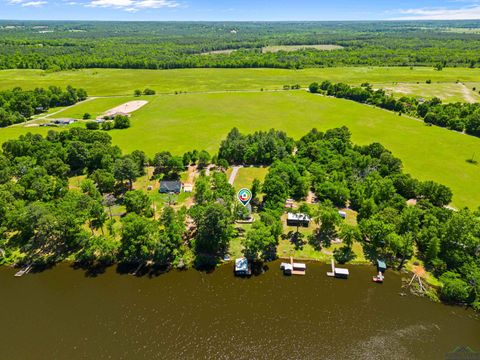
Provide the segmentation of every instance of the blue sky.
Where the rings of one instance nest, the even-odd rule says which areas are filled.
[[[341,20],[424,19],[480,19],[480,0],[404,0],[400,1],[386,0],[275,0],[149,0],[0,0],[0,19],[65,20],[192,20],[200,21],[221,20],[227,21],[248,20],[267,20],[271,21],[292,20]]]

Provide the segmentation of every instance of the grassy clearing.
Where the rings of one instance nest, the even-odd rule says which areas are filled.
[[[193,194],[189,193],[181,192],[180,194],[176,195],[163,194],[159,193],[160,181],[152,178],[154,170],[154,167],[146,167],[146,173],[144,176],[140,177],[134,182],[133,187],[136,190],[141,190],[148,194],[152,202],[158,216],[160,215],[163,208],[168,202],[176,209],[178,209],[188,204],[186,203],[192,198]],[[181,174],[182,179],[186,177],[186,171]],[[151,186],[151,190],[147,189]]]
[[[284,84],[299,84],[306,87],[314,81],[329,80],[335,82],[344,82],[352,84],[359,84],[363,82],[369,82],[374,84],[399,82],[424,83],[428,78],[435,82],[480,82],[480,69],[456,68],[446,68],[441,71],[436,71],[431,68],[419,67],[411,69],[407,67],[337,67],[333,68],[315,68],[296,70],[274,69],[197,69],[151,70],[97,69],[90,69],[49,73],[39,70],[0,70],[0,90],[19,86],[25,89],[32,89],[36,87],[46,87],[53,85],[64,87],[68,85],[85,88],[90,96],[113,95],[132,95],[134,90],[149,87],[159,92],[190,91],[238,90],[281,89]]]
[[[168,150],[176,154],[195,149],[205,149],[212,153],[217,151],[220,142],[235,125],[243,132],[275,128],[284,130],[291,136],[298,138],[314,127],[322,130],[345,125],[352,131],[354,143],[365,144],[376,141],[382,143],[402,159],[406,171],[421,180],[431,179],[451,187],[454,193],[453,205],[457,207],[469,206],[477,208],[480,204],[480,192],[476,191],[480,186],[480,166],[467,163],[466,159],[471,158],[473,153],[480,154],[480,139],[436,127],[427,127],[422,122],[396,115],[390,112],[345,100],[312,95],[302,91],[286,92],[191,94],[150,97],[150,102],[132,115],[132,127],[126,130],[110,130],[114,144],[118,145],[127,153],[139,148],[150,155],[162,150]],[[46,133],[48,128],[15,128],[0,129],[0,142],[27,132]]]
[[[471,86],[466,86],[461,83],[434,83],[430,84],[422,83],[424,84],[408,83],[398,83],[396,84],[374,84],[375,88],[381,88],[386,90],[390,93],[397,97],[406,96],[411,96],[427,98],[437,97],[446,102],[471,102],[480,100],[480,96],[477,91],[472,91]]]
[[[436,127],[426,127],[422,122],[404,117],[400,117],[389,112],[348,101],[317,96],[302,92],[281,92],[275,93],[197,94],[163,97],[158,97],[132,116],[132,129],[111,132],[114,142],[128,152],[139,148],[151,155],[158,151],[167,149],[179,154],[194,148],[215,152],[221,140],[232,127],[236,126],[242,131],[266,130],[273,127],[287,131],[289,135],[298,138],[314,127],[324,130],[345,124],[353,132],[353,141],[363,145],[377,140],[389,148],[403,160],[406,171],[421,179],[430,179],[449,185],[454,192],[454,205],[477,207],[480,203],[480,193],[472,190],[480,187],[479,167],[465,162],[474,153],[480,153],[480,143],[479,139]]]
[[[312,49],[326,51],[336,50],[343,49],[343,46],[337,45],[327,44],[323,44],[325,45],[285,45],[267,46],[261,49],[263,53],[273,52],[284,51],[288,52],[293,51],[305,49]]]
[[[213,54],[230,54],[238,50],[236,49],[226,49],[224,50],[217,50],[205,52],[201,53],[204,55]]]
[[[243,167],[245,168],[240,168],[235,179],[234,184],[233,184],[236,190],[239,190],[243,188],[251,188],[252,183],[255,178],[263,182],[264,179],[269,169],[265,167]]]

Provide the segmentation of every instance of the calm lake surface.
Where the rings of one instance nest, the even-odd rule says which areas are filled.
[[[306,276],[284,277],[279,269],[279,262],[272,262],[266,274],[248,279],[233,278],[231,265],[223,266],[209,274],[193,270],[172,272],[154,277],[136,277],[118,274],[113,267],[97,277],[88,277],[83,270],[74,270],[66,263],[41,273],[15,278],[13,268],[0,268],[2,326],[0,330],[1,359],[136,359],[147,358],[172,359],[176,358],[239,359],[441,359],[456,346],[467,345],[480,352],[480,321],[472,311],[435,303],[411,295],[401,296],[401,276],[388,271],[383,285],[373,283],[374,268],[365,266],[349,266],[351,276],[347,281],[326,277],[329,266],[309,263]]]

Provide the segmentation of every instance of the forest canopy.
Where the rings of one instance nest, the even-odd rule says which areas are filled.
[[[378,66],[435,66],[439,68],[446,66],[479,67],[480,34],[463,32],[462,29],[478,28],[479,21],[330,22],[226,22],[78,22],[0,21],[0,69],[40,69],[55,71],[70,69],[91,68],[163,69],[208,67],[219,68],[291,68],[371,65]],[[265,51],[266,46],[283,46],[296,45],[296,50]],[[325,51],[313,48],[301,48],[301,45],[334,45],[334,50]]]

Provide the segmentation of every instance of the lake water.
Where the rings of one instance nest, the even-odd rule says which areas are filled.
[[[43,272],[15,278],[13,268],[0,268],[1,300],[0,359],[143,359],[199,358],[204,359],[444,359],[446,353],[458,346],[467,345],[480,352],[480,320],[472,311],[435,303],[412,295],[401,296],[401,276],[387,271],[384,285],[372,283],[375,268],[364,266],[350,266],[350,279],[343,280],[326,277],[329,266],[309,263],[306,276],[284,277],[279,269],[279,262],[272,262],[265,274],[248,279],[234,278],[231,265],[223,266],[209,274],[195,270],[170,272],[162,275],[137,277],[117,274],[114,267],[95,277],[86,276],[84,270],[74,270],[65,263]]]

